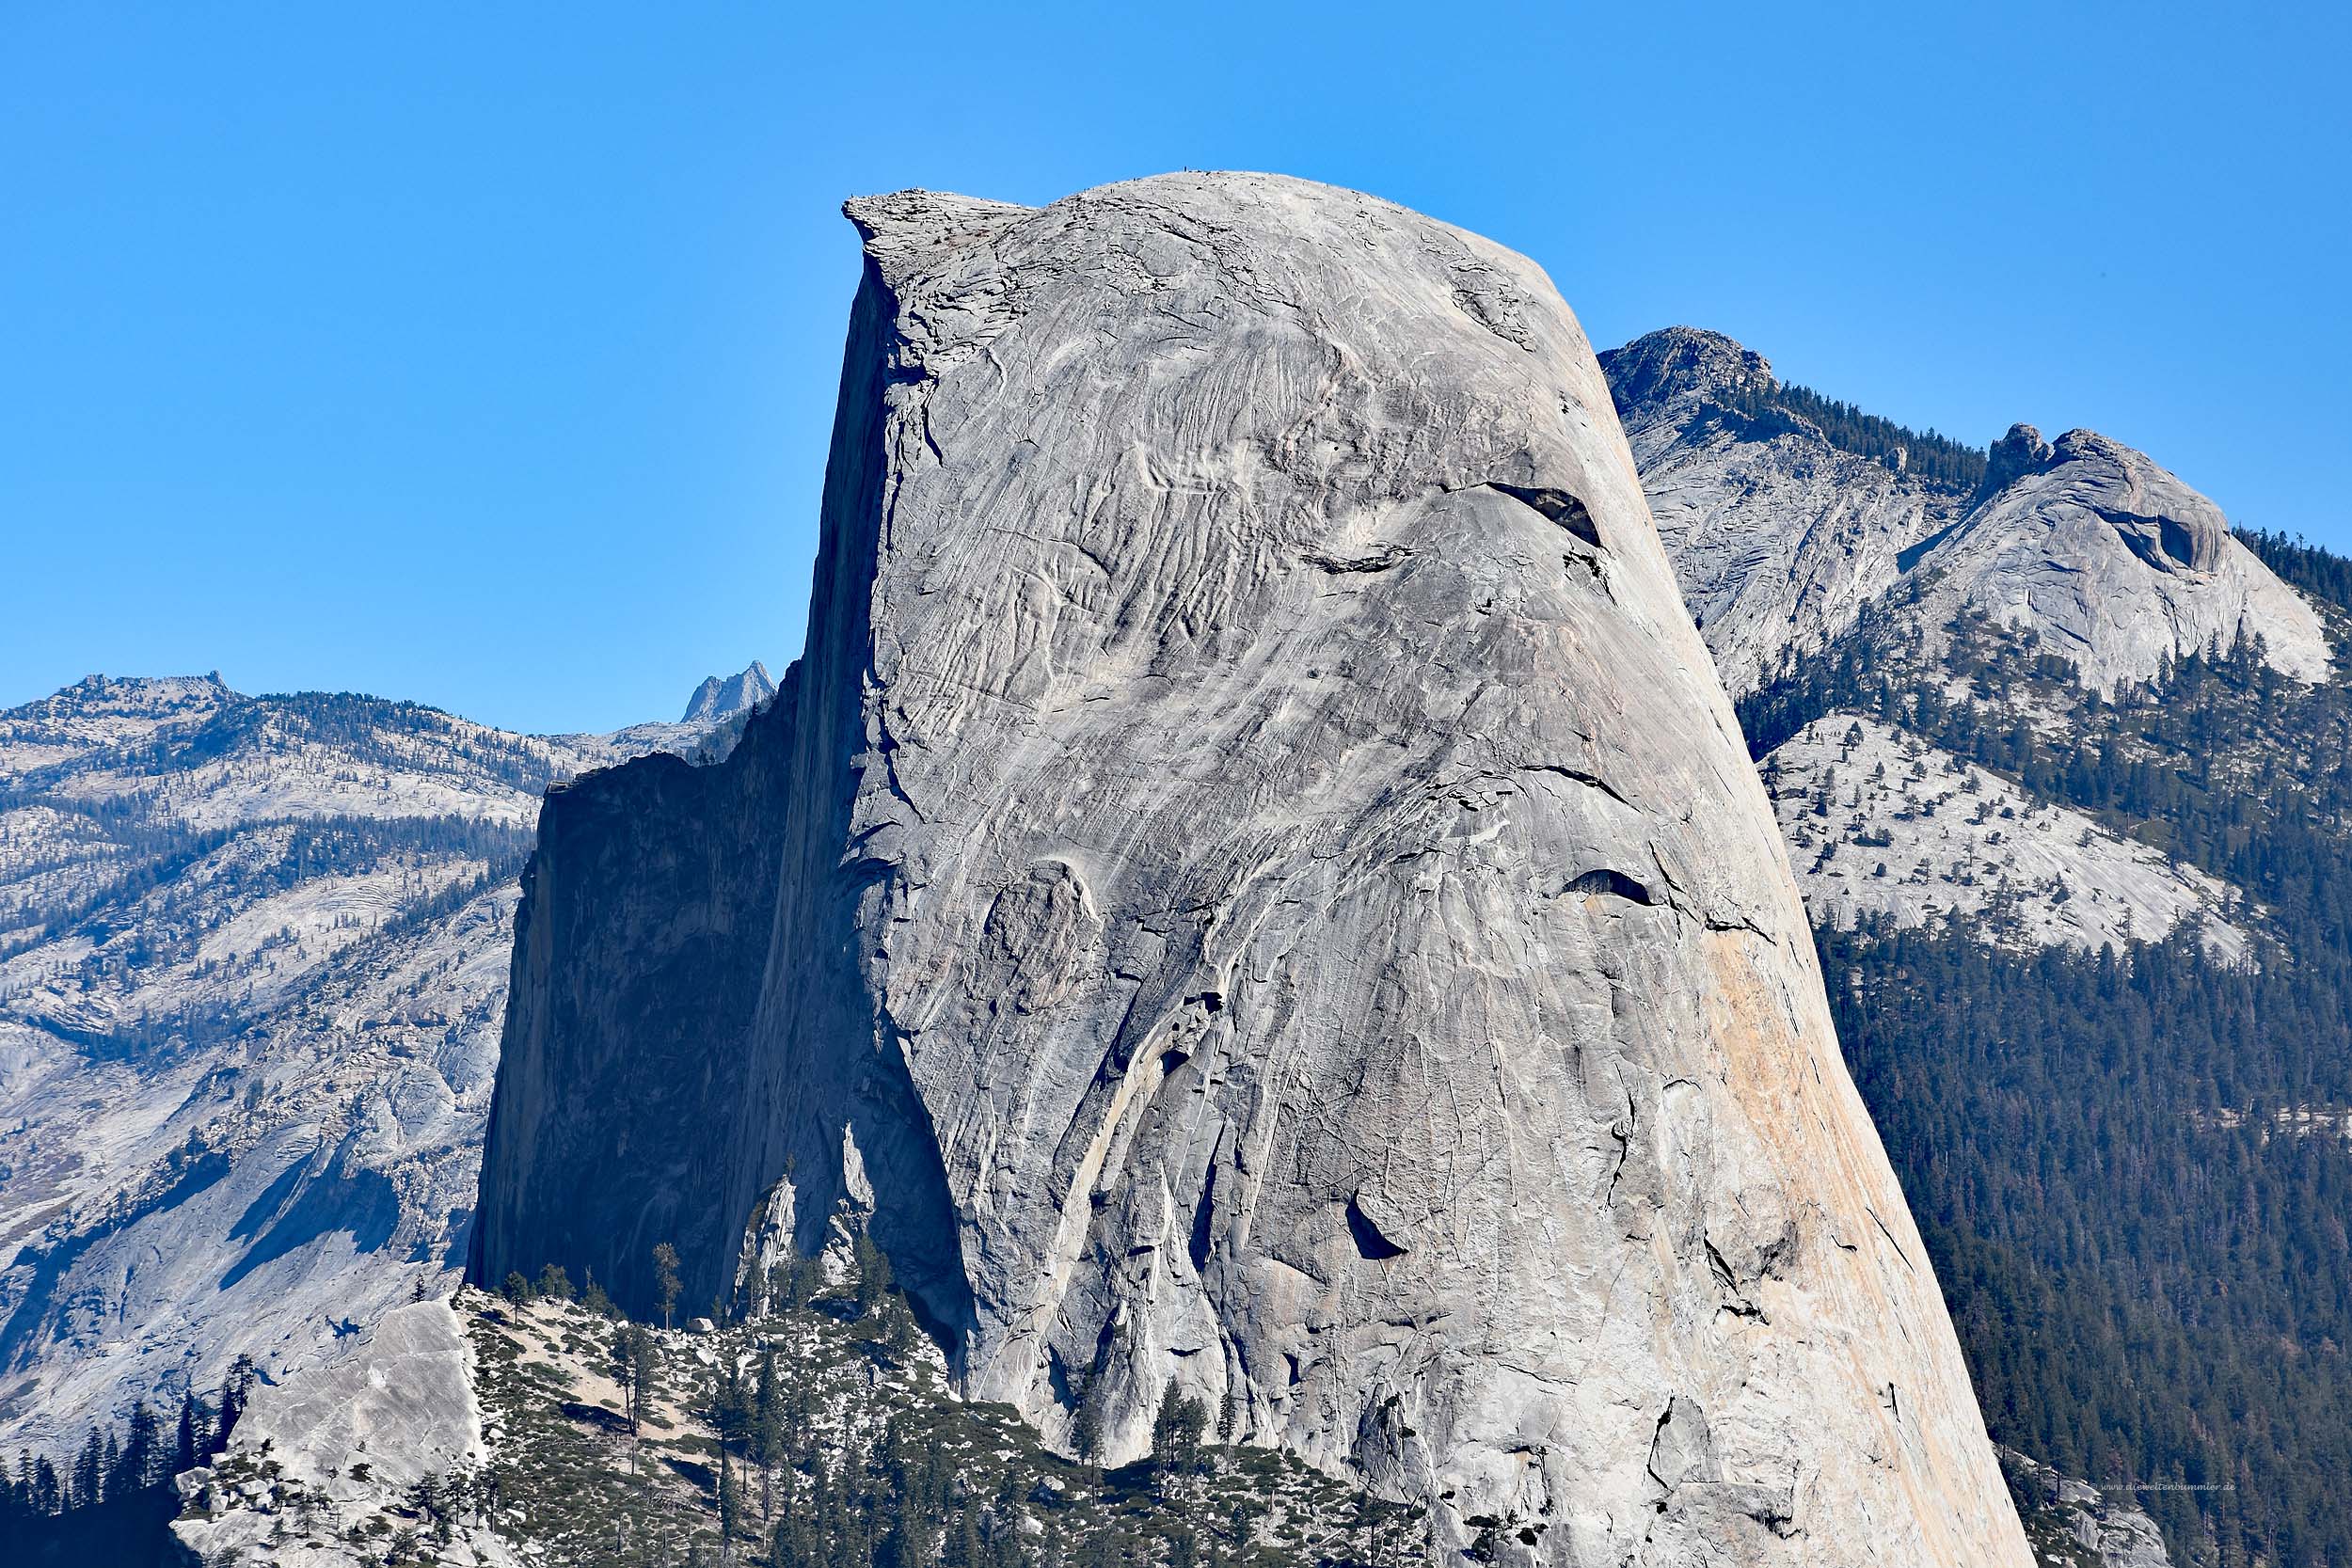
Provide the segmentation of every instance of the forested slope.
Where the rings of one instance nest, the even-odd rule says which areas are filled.
[[[1883,917],[1816,929],[1845,1052],[1899,1170],[1944,1282],[1994,1437],[2111,1490],[2138,1484],[2180,1560],[2322,1565],[2352,1560],[2352,1258],[2344,1220],[2352,1188],[2352,694],[2339,679],[2309,687],[2272,671],[2249,641],[2194,655],[2109,702],[2070,681],[2062,660],[1979,618],[1958,623],[1943,657],[1924,662],[1900,651],[1900,601],[1873,612],[1839,648],[1742,702],[1752,743],[1762,753],[1823,716],[1866,715],[2242,891],[2251,945],[2236,962],[2213,953],[2192,927],[2094,951],[2015,942],[1993,921],[1950,916],[1906,927]],[[2310,576],[2323,581],[2335,558],[2312,557]]]

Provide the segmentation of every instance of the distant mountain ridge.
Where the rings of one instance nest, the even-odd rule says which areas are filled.
[[[1735,698],[1765,685],[1790,658],[1817,654],[1851,628],[1866,605],[1908,583],[1928,594],[1917,623],[1931,638],[1963,606],[2038,637],[2100,692],[2156,676],[2166,658],[2259,635],[2274,666],[2306,682],[2324,677],[2332,658],[2316,613],[2233,537],[2218,508],[2141,453],[2089,431],[2069,431],[2051,445],[2021,424],[1973,464],[1958,442],[1912,431],[1776,381],[1768,360],[1720,334],[1675,326],[1599,356],[1683,594]],[[1836,433],[1807,414],[1827,407]],[[1914,469],[1913,450],[1941,454]]]
[[[0,1450],[27,1445],[63,1459],[91,1424],[113,1425],[134,1399],[210,1388],[240,1352],[275,1376],[298,1366],[451,1266],[470,1212],[481,1126],[503,1007],[515,885],[547,785],[657,749],[693,752],[713,740],[712,724],[644,725],[611,736],[517,736],[412,704],[347,694],[241,695],[213,674],[143,679],[94,676],[0,715]]]
[[[1851,726],[1786,695],[1819,686],[1843,657],[1942,691],[1941,664],[1994,639],[2031,649],[2029,680],[2014,683],[1989,707],[2047,724],[2085,689],[2105,700],[2160,680],[2177,659],[2249,641],[2270,667],[2304,685],[2327,680],[2335,666],[2319,608],[2271,572],[2211,502],[2141,453],[2090,431],[2069,431],[2052,444],[2022,424],[1990,446],[1974,486],[1908,473],[1899,454],[1862,457],[1800,413],[1753,414],[1786,403],[1768,359],[1719,334],[1675,326],[1601,355],[1669,559],[1768,773],[1809,797],[1782,814],[1809,900],[1844,920],[1868,907],[1913,926],[1959,909],[2017,910],[2035,895],[2013,816],[1987,824],[1937,814],[1933,793],[1885,785],[1891,754],[1871,741],[1871,780],[1846,779],[1838,822],[1825,826],[1824,786],[1847,757],[1816,763],[1828,736]],[[2211,919],[2225,950],[2242,892],[2204,877],[2149,879],[2134,868],[2145,853],[2112,853],[2113,833],[2058,806],[2040,816],[2032,863],[2069,892],[2050,918],[2004,919],[2003,930],[2092,947],[2114,937],[2160,938],[2186,918]],[[1975,791],[1964,764],[1923,751],[1919,724],[1895,722],[1896,773],[1949,775],[1951,799]],[[1835,403],[1852,425],[1923,439],[1893,423]],[[1773,761],[1776,750],[1817,717],[1828,727]],[[1916,857],[1897,866],[1877,851],[1898,836]]]

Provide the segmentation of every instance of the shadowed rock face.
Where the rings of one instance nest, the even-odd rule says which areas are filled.
[[[1092,1400],[1117,1458],[1136,1454],[1171,1382],[1263,1441],[1434,1504],[1443,1542],[1458,1548],[1500,1518],[1499,1556],[1564,1563],[2025,1563],[2026,1556],[1918,1237],[1833,1039],[1806,928],[1771,814],[1663,556],[1590,347],[1538,268],[1484,241],[1366,197],[1262,175],[1179,175],[1109,187],[1033,211],[916,192],[850,203],[868,259],[850,333],[805,657],[712,785],[567,823],[632,768],[549,800],[484,1185],[478,1278],[563,1257],[546,1215],[598,1183],[687,1181],[742,1243],[686,1243],[689,1301],[729,1288],[747,1252],[819,1246],[842,1212],[862,1212],[952,1350],[968,1392],[1015,1403],[1057,1441]],[[658,978],[611,941],[716,944],[758,919],[765,958],[664,1023]],[[739,846],[707,864],[730,918],[670,907],[694,881],[648,881],[670,842]],[[691,1076],[700,1037],[711,1099],[642,1106],[629,1037],[654,1030],[665,1082]],[[553,1007],[616,966],[641,1005]],[[696,1156],[639,1173],[610,1151],[667,1139]],[[644,1264],[614,1254],[608,1280],[642,1299]]]
[[[606,1284],[621,1306],[648,1320],[659,1311],[648,1262],[653,1246],[667,1240],[691,1258],[718,1258],[735,1245],[741,1206],[713,1145],[751,1075],[742,1044],[758,1000],[780,867],[771,839],[789,816],[786,775],[798,688],[789,672],[780,699],[754,718],[725,765],[697,768],[671,754],[589,773],[548,795],[518,913],[499,1077],[483,1152],[483,1193],[470,1244],[469,1276],[495,1282],[551,1260]],[[689,1314],[707,1309],[714,1286],[684,1297]]]

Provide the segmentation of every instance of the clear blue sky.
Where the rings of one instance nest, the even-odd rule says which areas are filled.
[[[0,19],[0,706],[85,674],[219,671],[241,689],[349,689],[418,698],[503,725],[552,731],[672,717],[700,675],[798,650],[824,445],[857,256],[842,197],[914,184],[1029,202],[1179,166],[1270,168],[1367,189],[1487,234],[1541,261],[1602,346],[1677,321],[1728,330],[1795,378],[1897,419],[1983,441],[2016,420],[2096,427],[2148,450],[2241,518],[2352,547],[2342,473],[2349,424],[2347,24],[2341,8],[1732,6],[1079,6],[997,11],[978,5],[56,6],[13,0]]]

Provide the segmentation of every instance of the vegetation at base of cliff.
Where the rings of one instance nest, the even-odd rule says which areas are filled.
[[[2229,968],[2201,951],[2192,932],[2112,954],[2000,951],[1981,927],[1818,932],[1841,1041],[1930,1244],[1995,1438],[2103,1487],[2151,1482],[2207,1489],[2140,1494],[2179,1560],[2300,1568],[2351,1561],[2352,1379],[2352,692],[2339,676],[2312,688],[2272,671],[2253,641],[2200,650],[2109,701],[2080,689],[2064,660],[1979,618],[1963,618],[1933,659],[1901,648],[1880,613],[1837,646],[1739,705],[1757,752],[1832,713],[1870,714],[2247,891],[2249,963]],[[2352,568],[2319,562],[2301,575],[2320,585]]]
[[[805,1260],[780,1270],[759,1313],[692,1333],[620,1321],[590,1279],[578,1297],[564,1270],[508,1278],[503,1302],[469,1291],[460,1297],[479,1359],[479,1387],[495,1460],[468,1495],[494,1497],[487,1514],[501,1536],[539,1544],[548,1563],[743,1565],[748,1568],[1398,1568],[1424,1560],[1427,1524],[1420,1511],[1377,1500],[1273,1449],[1217,1444],[1207,1409],[1173,1397],[1162,1405],[1149,1458],[1106,1470],[1053,1454],[1010,1406],[960,1402],[877,1250],[860,1244],[847,1268]]]

